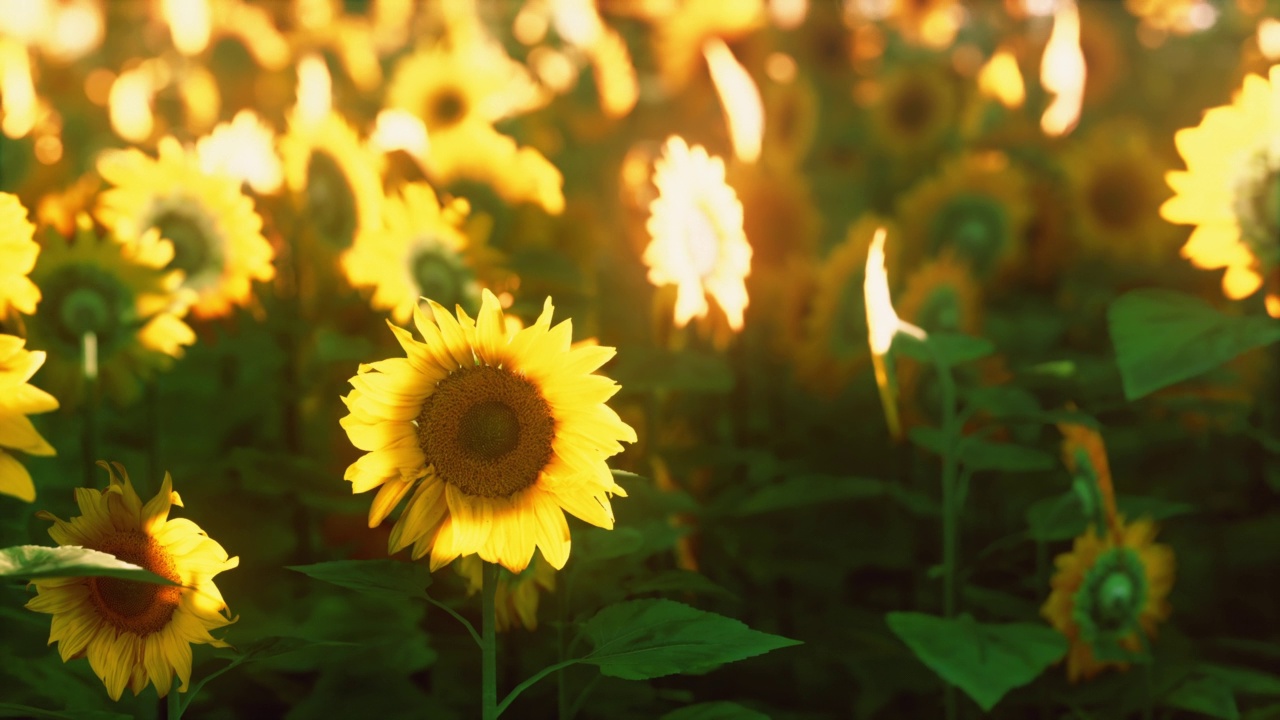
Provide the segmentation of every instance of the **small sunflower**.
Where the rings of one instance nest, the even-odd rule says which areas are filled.
[[[744,209],[733,189],[726,183],[724,160],[709,155],[702,146],[690,146],[681,138],[672,135],[665,144],[662,156],[656,161],[653,181],[659,194],[651,203],[647,229],[651,239],[643,254],[643,261],[649,267],[648,280],[658,286],[673,284],[677,289],[674,319],[677,326],[682,327],[695,317],[705,317],[710,309],[706,297],[710,295],[725,314],[732,330],[742,329],[744,311],[748,303],[745,280],[750,271],[752,249],[743,230]]]
[[[151,232],[128,244],[110,236],[98,237],[86,216],[82,214],[80,228],[73,241],[51,232],[31,276],[43,289],[45,296],[39,311],[29,323],[31,345],[50,352],[44,383],[66,406],[77,406],[85,389],[84,338],[92,332],[96,345],[97,371],[105,393],[118,405],[127,405],[139,396],[142,381],[158,370],[167,369],[195,339],[195,334],[181,319],[194,294],[179,289],[182,273],[163,269],[170,264],[175,247]]]
[[[246,305],[251,297],[251,280],[265,281],[274,278],[273,249],[261,233],[262,224],[251,199],[242,192],[240,181],[224,175],[210,175],[201,170],[197,156],[184,150],[175,138],[167,137],[160,141],[158,158],[154,159],[136,149],[108,151],[96,166],[105,180],[115,186],[101,194],[96,215],[119,238],[135,242],[153,228],[174,247],[168,268],[184,271],[183,287],[195,291],[198,297],[192,311],[199,317],[218,317],[229,313],[233,305]]]
[[[600,527],[613,528],[609,494],[625,494],[609,472],[605,459],[623,450],[618,441],[636,442],[636,434],[605,403],[619,388],[611,379],[591,374],[616,353],[613,348],[586,345],[570,348],[572,328],[569,320],[550,328],[553,307],[549,298],[534,325],[514,333],[508,328],[496,296],[485,289],[477,320],[458,309],[457,319],[437,303],[429,301],[434,322],[418,307],[413,312],[423,343],[393,324],[392,329],[408,356],[363,365],[351,382],[355,389],[343,398],[350,412],[340,421],[355,447],[367,452],[344,473],[356,493],[380,488],[369,513],[369,527],[377,527],[406,495],[410,500],[391,532],[389,553],[412,546],[414,559],[430,553],[432,570],[472,553],[517,573],[527,568],[537,548],[555,569],[563,568],[570,551],[569,531],[562,510]]]
[[[45,361],[45,352],[24,350],[25,340],[11,335],[0,334],[0,494],[9,495],[31,503],[35,498],[35,487],[28,472],[13,455],[13,451],[20,451],[31,455],[50,456],[55,454],[55,450],[39,433],[26,416],[58,409],[58,401],[52,396],[27,383]]]
[[[34,580],[38,595],[26,604],[27,609],[53,615],[49,644],[57,642],[63,662],[85,656],[113,700],[119,700],[126,686],[137,696],[149,684],[154,684],[160,698],[169,694],[175,672],[180,682],[179,693],[188,690],[192,664],[191,644],[228,645],[209,633],[235,622],[212,578],[220,572],[238,567],[238,558],[229,558],[224,548],[188,519],[168,519],[171,506],[183,506],[167,472],[158,495],[143,504],[122,465],[101,463],[111,477],[107,490],[76,489],[76,500],[82,515],[64,521],[42,510],[37,517],[55,522],[48,532],[59,545],[80,546],[111,554],[177,584],[163,585],[105,577],[74,577]]]
[[[900,199],[898,207],[905,245],[912,264],[948,251],[970,266],[976,278],[984,279],[1000,276],[1015,267],[1023,255],[1023,247],[1031,217],[1027,181],[1022,171],[1010,163],[1005,155],[993,151],[963,155],[945,164],[936,177],[922,181]]]
[[[40,290],[27,276],[35,265],[41,247],[33,240],[34,226],[29,222],[26,211],[16,196],[0,192],[0,320],[12,310],[27,314],[33,314],[41,297]]]
[[[407,323],[422,298],[429,298],[445,306],[461,305],[474,310],[479,305],[480,287],[477,277],[477,264],[486,260],[487,248],[469,240],[462,226],[470,209],[465,201],[456,199],[443,207],[431,187],[424,183],[405,185],[398,197],[388,197],[383,207],[383,222],[380,228],[367,236],[344,257],[343,266],[353,286],[370,286],[374,288],[371,303],[376,308],[389,310],[397,323]]]
[[[870,122],[878,140],[891,155],[902,157],[926,155],[938,149],[957,122],[960,103],[956,88],[949,75],[937,65],[914,62],[896,66],[883,80],[878,99],[869,110]]]
[[[345,252],[357,244],[362,236],[380,228],[382,207],[381,156],[367,148],[348,124],[332,110],[323,120],[313,124],[294,121],[281,143],[287,185],[298,199],[303,220],[314,232],[325,248],[338,252]]]
[[[1099,535],[1092,525],[1075,540],[1072,551],[1058,556],[1055,561],[1056,571],[1051,580],[1052,593],[1041,608],[1041,615],[1068,638],[1067,675],[1071,683],[1091,678],[1108,668],[1127,669],[1130,660],[1145,652],[1147,639],[1155,639],[1158,624],[1169,616],[1171,609],[1166,599],[1175,579],[1175,559],[1171,547],[1153,542],[1157,531],[1153,521],[1144,519],[1128,524],[1121,518],[1115,518],[1117,531]]]
[[[1181,130],[1174,137],[1188,170],[1169,172],[1165,177],[1176,194],[1159,208],[1162,216],[1171,222],[1196,226],[1181,253],[1196,266],[1207,269],[1227,268],[1221,283],[1226,296],[1234,300],[1251,296],[1263,286],[1263,276],[1273,277],[1280,268],[1280,145],[1273,140],[1280,131],[1280,66],[1274,66],[1267,79],[1254,75],[1248,76],[1232,104],[1208,109],[1198,127]],[[1266,289],[1267,309],[1271,317],[1280,317],[1280,285],[1272,281]]]
[[[555,592],[556,570],[537,553],[532,562],[522,573],[512,573],[505,569],[500,571],[495,596],[496,631],[505,632],[518,624],[530,631],[536,630],[540,592]],[[478,555],[470,555],[459,559],[455,565],[457,572],[468,580],[468,594],[473,595],[483,589],[483,563]]]

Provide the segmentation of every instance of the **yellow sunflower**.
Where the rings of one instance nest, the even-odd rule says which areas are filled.
[[[40,290],[27,276],[35,264],[40,248],[33,238],[34,228],[27,218],[27,212],[16,196],[0,192],[0,320],[12,310],[27,314],[33,314],[41,297]]]
[[[389,310],[397,323],[407,323],[422,298],[429,298],[445,306],[461,305],[474,310],[480,300],[480,286],[477,275],[478,266],[487,262],[490,251],[479,242],[468,238],[462,227],[470,208],[464,200],[454,200],[443,207],[430,186],[424,183],[405,185],[398,196],[388,197],[383,207],[383,222],[380,228],[357,243],[344,258],[343,266],[353,286],[373,286],[371,303],[375,308]]]
[[[1080,231],[1080,246],[1084,253],[1122,265],[1155,265],[1169,257],[1180,232],[1160,217],[1159,207],[1171,195],[1163,179],[1167,167],[1139,125],[1124,121],[1113,121],[1097,125],[1063,157]]]
[[[86,335],[93,335],[93,364],[106,395],[119,405],[128,405],[139,396],[142,381],[170,365],[196,337],[193,331],[181,319],[193,298],[193,292],[180,290],[181,272],[164,270],[172,261],[174,246],[151,232],[130,243],[96,235],[87,216],[81,215],[80,228],[73,241],[51,232],[31,276],[45,291],[40,310],[28,324],[31,346],[50,352],[43,382],[65,406],[77,406],[85,389]]]
[[[1067,675],[1071,683],[1091,678],[1108,668],[1127,669],[1131,660],[1145,652],[1147,640],[1156,638],[1158,624],[1169,616],[1171,609],[1166,599],[1175,579],[1175,558],[1171,547],[1153,542],[1157,531],[1153,521],[1144,519],[1128,524],[1119,516],[1115,521],[1118,531],[1099,535],[1092,525],[1075,540],[1072,551],[1058,556],[1055,561],[1056,571],[1051,580],[1052,592],[1041,609],[1041,615],[1068,638]]]
[[[530,631],[536,630],[540,591],[555,592],[556,570],[537,553],[533,561],[522,573],[514,574],[504,569],[499,574],[495,597],[496,630],[503,633],[518,624]],[[483,563],[478,555],[470,555],[459,559],[455,565],[456,571],[468,580],[468,594],[473,595],[483,589]]]
[[[1169,172],[1165,177],[1176,194],[1159,208],[1162,216],[1171,222],[1196,226],[1181,253],[1197,267],[1209,269],[1227,268],[1222,280],[1223,292],[1233,300],[1253,295],[1262,287],[1264,276],[1273,278],[1280,266],[1280,147],[1273,140],[1280,131],[1280,66],[1274,66],[1267,79],[1254,75],[1248,76],[1232,104],[1208,109],[1198,127],[1180,130],[1174,138],[1188,170]],[[1267,309],[1272,317],[1280,317],[1280,284],[1272,280],[1266,289]]]
[[[367,452],[344,473],[357,493],[379,488],[368,517],[374,528],[412,491],[408,504],[391,531],[389,553],[412,546],[414,559],[429,554],[432,570],[472,553],[517,573],[529,566],[536,547],[553,567],[562,569],[571,551],[569,531],[562,509],[592,524],[611,529],[614,521],[608,495],[625,494],[605,465],[606,458],[623,450],[618,441],[636,442],[635,432],[604,403],[619,389],[613,381],[591,373],[614,356],[614,348],[586,345],[571,348],[572,322],[550,326],[553,308],[549,297],[538,320],[529,328],[510,332],[496,296],[485,289],[477,320],[459,308],[456,320],[443,306],[429,300],[434,321],[419,308],[413,310],[423,343],[395,325],[390,326],[408,356],[363,365],[351,382],[355,389],[343,399],[350,413],[340,421],[355,447]]]
[[[25,340],[11,335],[0,334],[0,494],[6,494],[31,503],[35,498],[35,487],[29,473],[11,453],[16,450],[33,455],[50,456],[55,454],[55,449],[39,434],[26,415],[48,412],[58,408],[58,401],[52,396],[27,383],[45,361],[45,353],[24,350]]]
[[[899,65],[890,71],[883,80],[878,98],[869,109],[869,118],[877,139],[891,155],[909,157],[927,155],[938,149],[957,122],[959,103],[956,88],[950,76],[938,64],[913,62]]]
[[[229,558],[225,550],[189,519],[168,519],[171,506],[183,506],[167,472],[158,495],[143,504],[122,465],[99,462],[110,474],[108,489],[77,488],[76,499],[82,515],[64,521],[42,510],[37,517],[55,522],[48,532],[59,545],[80,546],[108,553],[178,584],[169,586],[105,577],[70,577],[32,581],[39,594],[25,605],[30,610],[53,615],[49,644],[57,642],[63,662],[85,656],[113,700],[118,700],[126,686],[137,696],[149,684],[154,684],[160,698],[169,694],[175,672],[180,682],[179,693],[188,690],[192,665],[191,644],[228,645],[209,633],[235,621],[213,580],[215,575],[238,566],[238,558]]]
[[[215,317],[228,314],[234,305],[247,305],[251,295],[251,280],[267,281],[274,277],[273,249],[261,233],[262,222],[254,208],[253,200],[242,192],[240,181],[224,175],[210,175],[201,170],[197,155],[188,152],[174,139],[168,136],[160,141],[158,158],[152,158],[136,149],[108,151],[97,164],[98,171],[113,187],[100,194],[97,218],[123,240],[135,242],[153,228],[174,247],[168,268],[184,271],[183,287],[195,291],[198,297],[192,310],[199,317]]]
[[[897,207],[910,266],[950,250],[957,259],[968,264],[976,277],[983,279],[1001,276],[1016,267],[1024,252],[1024,243],[1031,218],[1027,181],[1022,171],[1010,163],[1007,157],[998,152],[977,152],[961,156],[945,164],[936,177],[922,181],[900,199]]]
[[[725,314],[732,330],[742,330],[744,310],[749,303],[744,280],[750,272],[752,249],[743,230],[744,214],[742,205],[734,191],[726,182],[724,160],[709,155],[703,146],[690,146],[681,138],[672,135],[666,142],[662,155],[655,163],[653,181],[659,193],[650,205],[650,215],[646,226],[651,239],[643,254],[643,261],[649,268],[648,279],[657,286],[675,284],[677,292],[674,314],[675,325],[682,327],[695,317],[705,317],[710,309],[706,297],[710,295]]]

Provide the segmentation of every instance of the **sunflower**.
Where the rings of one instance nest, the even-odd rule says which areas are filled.
[[[431,187],[423,182],[404,186],[398,197],[389,197],[383,207],[383,222],[379,229],[365,237],[344,257],[343,266],[353,285],[374,287],[371,303],[376,308],[390,310],[396,323],[407,323],[421,298],[429,298],[445,306],[461,305],[473,310],[479,305],[480,287],[477,277],[477,265],[485,262],[490,251],[479,243],[469,240],[462,227],[470,208],[464,200],[455,200],[442,207]]]
[[[984,279],[1004,274],[1016,266],[1024,251],[1023,246],[1031,216],[1027,181],[1020,169],[1010,163],[1002,153],[982,152],[963,155],[945,164],[936,177],[922,181],[899,200],[898,208],[907,253],[914,265],[925,258],[935,257],[946,251],[954,253],[957,259],[967,263],[977,278]]]
[[[740,0],[736,2],[724,2],[720,0],[686,0],[673,10],[665,7],[659,12],[652,13],[648,18],[653,24],[652,39],[660,78],[667,92],[674,94],[687,84],[701,63],[704,44],[712,38],[733,39],[744,37],[766,25],[767,19],[765,4],[762,0]]]
[[[1248,76],[1232,104],[1208,109],[1198,127],[1180,130],[1174,138],[1188,170],[1169,172],[1165,177],[1176,194],[1161,206],[1160,215],[1171,222],[1196,226],[1181,253],[1197,267],[1209,269],[1227,268],[1222,280],[1223,291],[1231,300],[1251,296],[1262,287],[1264,276],[1273,277],[1280,268],[1280,146],[1273,140],[1280,131],[1280,66],[1274,66],[1267,79],[1254,75]],[[1280,318],[1280,285],[1272,281],[1266,289],[1268,314]]]
[[[101,194],[97,211],[98,219],[123,240],[136,242],[149,230],[155,229],[174,246],[168,268],[184,271],[183,287],[198,293],[193,312],[199,317],[215,317],[229,314],[233,305],[246,305],[250,298],[252,280],[266,281],[274,278],[273,250],[261,233],[262,224],[251,199],[242,192],[240,181],[224,175],[211,175],[202,171],[196,154],[185,151],[175,138],[165,137],[159,143],[159,159],[154,159],[136,149],[108,151],[97,164],[100,175],[114,186]]]
[[[381,205],[383,198],[381,178],[382,165],[381,157],[366,147],[347,123],[336,112],[332,111],[319,122],[312,124],[295,120],[291,122],[290,131],[280,140],[287,185],[298,199],[301,215],[324,247],[333,251],[344,252],[356,245],[364,234],[377,230],[381,224]]]
[[[1148,638],[1155,638],[1158,624],[1171,613],[1166,598],[1174,582],[1175,562],[1172,548],[1153,542],[1157,531],[1153,522],[1145,518],[1127,525],[1121,516],[1115,519],[1116,531],[1099,535],[1092,525],[1075,540],[1072,551],[1058,556],[1055,561],[1056,571],[1051,580],[1052,593],[1041,608],[1041,615],[1068,638],[1067,676],[1072,683],[1091,678],[1107,668],[1128,669],[1129,661],[1144,653]]]
[[[508,330],[497,298],[486,289],[475,321],[459,307],[456,319],[440,304],[428,300],[434,321],[415,306],[415,323],[424,340],[418,343],[406,330],[390,326],[408,355],[362,366],[351,382],[355,389],[343,398],[350,412],[340,421],[355,447],[367,452],[344,473],[356,493],[380,487],[369,514],[370,527],[377,527],[403,498],[413,493],[391,533],[389,553],[412,546],[415,560],[429,553],[432,570],[471,553],[519,574],[530,564],[536,546],[553,568],[562,569],[571,551],[569,532],[562,509],[596,526],[613,528],[609,494],[626,494],[614,481],[604,459],[623,450],[618,441],[636,442],[636,434],[604,402],[619,389],[613,381],[590,373],[614,356],[615,349],[588,345],[571,348],[571,321],[550,327],[553,308],[549,297],[536,323],[515,333]]]
[[[695,317],[705,317],[710,309],[705,295],[710,295],[724,312],[732,330],[742,329],[744,311],[748,303],[745,280],[750,271],[752,249],[743,230],[744,214],[742,205],[732,187],[726,184],[724,160],[710,156],[702,146],[690,146],[681,138],[672,135],[666,142],[662,155],[655,163],[653,181],[659,193],[650,205],[650,214],[646,227],[651,238],[642,259],[649,268],[648,279],[656,285],[674,284],[677,290],[674,318],[676,326],[682,327]]]
[[[29,473],[11,453],[15,450],[34,455],[50,456],[55,454],[55,449],[39,434],[26,415],[48,412],[58,408],[58,400],[27,382],[45,361],[45,353],[24,350],[25,340],[11,335],[0,334],[0,494],[6,494],[31,503],[35,498],[35,488]]]
[[[196,152],[202,169],[208,174],[225,174],[247,184],[258,194],[267,195],[275,194],[283,183],[283,173],[277,152],[275,132],[252,110],[240,110],[230,122],[220,123],[207,135],[197,141]]]
[[[1179,233],[1176,228],[1163,220],[1159,213],[1160,205],[1171,195],[1163,179],[1166,166],[1138,124],[1114,120],[1097,126],[1063,158],[1081,232],[1080,244],[1085,253],[1111,261],[1119,266],[1136,265],[1149,266],[1158,264],[1170,255]]]
[[[48,532],[59,545],[80,546],[108,553],[171,581],[176,585],[162,585],[105,577],[74,577],[34,580],[38,595],[25,604],[28,609],[53,615],[49,644],[57,642],[63,662],[85,656],[114,701],[128,686],[136,697],[150,682],[161,698],[168,694],[176,671],[182,693],[188,689],[192,664],[191,643],[229,647],[209,633],[235,621],[213,580],[215,575],[238,566],[238,558],[229,558],[225,550],[188,519],[168,519],[171,506],[183,506],[167,472],[158,495],[143,504],[122,465],[99,462],[110,474],[108,489],[77,488],[76,499],[82,514],[66,522],[42,510],[37,517],[55,522]]]
[[[512,573],[504,569],[499,574],[495,597],[496,631],[503,632],[519,624],[529,631],[536,630],[540,591],[551,592],[555,590],[556,570],[536,552],[532,563],[522,573]],[[455,570],[468,581],[468,594],[473,595],[482,589],[483,577],[483,563],[477,554],[460,558],[455,564]]]
[[[106,395],[119,405],[128,405],[139,396],[142,381],[170,365],[196,337],[193,331],[181,319],[194,294],[180,289],[181,272],[164,270],[173,257],[174,245],[160,240],[156,233],[148,233],[130,244],[110,236],[98,237],[86,215],[80,215],[80,228],[73,241],[51,232],[31,276],[45,291],[40,310],[29,323],[31,345],[50,352],[44,383],[66,406],[77,406],[85,389],[85,336],[93,334],[97,372]]]
[[[878,99],[869,110],[870,122],[880,143],[892,156],[905,157],[927,155],[939,148],[958,121],[959,103],[956,88],[949,75],[937,65],[914,62],[897,66],[883,79]]]
[[[34,226],[28,221],[26,211],[16,196],[0,191],[0,320],[12,310],[28,314],[34,313],[41,296],[40,290],[27,276],[35,264],[40,248],[33,238]]]

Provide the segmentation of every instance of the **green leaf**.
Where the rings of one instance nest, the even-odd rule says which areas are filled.
[[[938,332],[929,334],[924,342],[901,333],[895,337],[893,349],[922,362],[934,363],[939,360],[948,366],[954,366],[986,357],[995,352],[995,347],[991,342],[985,339],[957,333]]]
[[[788,478],[780,482],[767,485],[755,491],[729,509],[730,514],[738,516],[748,516],[777,511],[795,509],[861,499],[893,498],[911,509],[922,514],[931,512],[934,508],[933,503],[929,498],[911,493],[898,484],[877,479],[815,474]]]
[[[943,455],[947,443],[941,429],[934,427],[922,426],[913,428],[908,433],[908,438],[919,447],[938,455]]]
[[[47,710],[18,704],[0,702],[0,718],[48,718],[58,720],[130,720],[130,715],[106,711],[95,711],[77,710],[64,712]]]
[[[1023,472],[1050,470],[1058,466],[1057,457],[1039,450],[1011,443],[996,443],[973,437],[963,438],[959,446],[959,458],[961,463],[972,471]]]
[[[769,716],[736,703],[725,701],[716,701],[691,705],[669,712],[661,716],[661,720],[769,720]]]
[[[598,666],[604,675],[631,680],[643,680],[675,674],[704,672],[726,663],[748,658],[780,648],[801,644],[797,641],[753,630],[737,620],[701,610],[670,600],[657,599],[628,601],[606,607],[585,623],[582,629],[594,649],[581,662]]]
[[[1062,494],[1042,499],[1032,504],[1026,512],[1030,538],[1035,541],[1050,542],[1074,538],[1083,533],[1088,523],[1078,494],[1072,490]]]
[[[1280,322],[1261,316],[1227,316],[1194,296],[1166,290],[1144,289],[1130,292],[1114,301],[1108,311],[1111,336],[1126,396],[1130,400],[1138,399],[1158,390],[1216,368],[1248,351],[1280,340]]]
[[[425,590],[431,583],[430,571],[426,565],[387,559],[349,560],[325,562],[299,566],[288,566],[288,568],[319,580],[367,594],[396,597],[407,596],[424,601],[428,597]]]
[[[1239,720],[1240,715],[1230,685],[1222,679],[1204,675],[1199,675],[1184,682],[1160,699],[1160,703],[1166,706],[1200,713],[1222,720]]]
[[[1201,664],[1198,669],[1202,675],[1218,679],[1225,683],[1236,693],[1252,695],[1280,696],[1280,677],[1254,669],[1212,664]]]
[[[120,560],[113,555],[77,546],[50,547],[29,545],[0,549],[0,576],[28,580],[63,577],[93,577],[102,576],[165,585],[177,584],[136,565]]]
[[[1068,648],[1066,638],[1052,628],[1032,623],[980,624],[966,615],[956,619],[946,619],[921,613],[895,612],[885,616],[889,627],[915,654],[922,662],[946,681],[958,687],[971,697],[985,711],[990,711],[1007,692],[1030,682],[1047,667],[1064,656]]]

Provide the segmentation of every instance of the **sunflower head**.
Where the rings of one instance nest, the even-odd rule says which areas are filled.
[[[870,119],[876,135],[887,151],[896,156],[917,156],[929,153],[938,147],[956,122],[959,104],[955,86],[948,75],[934,64],[905,63],[892,70],[883,80],[878,99],[870,109]]]
[[[41,297],[40,289],[27,276],[35,265],[40,248],[33,238],[34,226],[29,222],[26,210],[15,195],[0,192],[0,320],[11,311],[33,314]]]
[[[336,112],[332,111],[317,123],[292,122],[289,133],[280,140],[287,184],[297,200],[301,217],[319,239],[321,248],[334,252],[346,251],[359,241],[362,236],[380,227],[381,203],[383,199],[381,178],[382,158],[364,145],[351,127]]]
[[[33,414],[48,412],[58,408],[58,400],[27,382],[47,358],[44,352],[24,350],[25,339],[0,333],[0,494],[6,494],[31,503],[35,498],[36,491],[30,475],[11,453],[15,451],[42,456],[55,455],[54,449],[42,436],[25,416]]]
[[[412,545],[415,559],[430,553],[433,570],[472,553],[517,573],[527,568],[537,548],[554,568],[563,568],[571,547],[563,509],[599,527],[612,528],[611,494],[624,494],[605,465],[606,458],[622,450],[619,441],[636,442],[635,432],[604,403],[619,387],[609,379],[591,373],[614,355],[614,349],[592,345],[571,346],[572,325],[567,321],[551,328],[552,305],[549,299],[536,323],[519,331],[505,321],[498,299],[485,289],[478,317],[474,320],[459,307],[456,316],[429,300],[431,316],[415,307],[415,323],[424,341],[393,325],[392,329],[408,356],[364,365],[351,381],[355,389],[343,399],[350,413],[341,421],[355,447],[368,452],[349,467],[345,476],[357,493],[380,487],[369,514],[370,528],[379,525],[405,496],[413,495],[392,530],[388,549],[392,554]]]
[[[500,569],[495,596],[496,630],[504,632],[519,625],[530,631],[537,630],[540,592],[554,592],[555,586],[556,570],[537,553],[532,562],[523,572],[514,573],[504,568]],[[469,555],[458,560],[455,564],[456,571],[468,581],[468,594],[472,595],[483,589],[483,563],[477,555]]]
[[[136,695],[152,683],[161,697],[168,695],[176,672],[184,693],[188,688],[192,663],[191,644],[228,645],[209,633],[235,621],[213,580],[216,574],[238,566],[238,558],[229,558],[225,550],[188,519],[169,520],[171,506],[183,506],[167,472],[157,496],[143,503],[121,465],[99,462],[109,472],[110,484],[104,491],[85,487],[75,492],[81,515],[65,521],[43,511],[37,516],[54,522],[48,533],[61,545],[81,546],[110,554],[124,561],[136,564],[174,584],[163,585],[106,577],[70,577],[32,581],[39,594],[25,605],[29,610],[54,615],[49,644],[57,642],[64,662],[85,656],[114,701],[119,699],[126,686]]]

